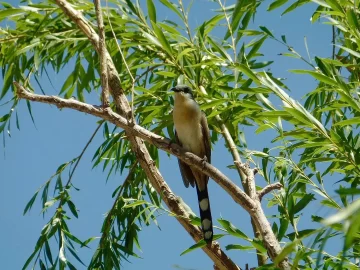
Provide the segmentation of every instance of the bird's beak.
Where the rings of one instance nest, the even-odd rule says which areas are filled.
[[[174,87],[170,89],[170,91],[177,92],[179,92],[177,88],[175,87]]]

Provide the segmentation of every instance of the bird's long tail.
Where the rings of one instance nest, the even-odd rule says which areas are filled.
[[[210,207],[210,203],[208,193],[207,185],[203,185],[205,186],[202,191],[199,188],[197,184],[196,183],[196,187],[198,198],[199,207],[200,213],[201,225],[203,233],[204,240],[208,243],[212,241],[213,237],[213,227],[211,211]]]

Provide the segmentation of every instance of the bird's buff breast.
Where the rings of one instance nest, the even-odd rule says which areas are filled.
[[[175,128],[179,139],[184,149],[195,154],[199,156],[203,156],[204,154],[203,143],[201,143],[203,138],[202,133],[201,124],[200,126],[201,110],[197,107],[193,107],[191,103],[187,109],[184,105],[178,109],[174,109],[173,113]]]

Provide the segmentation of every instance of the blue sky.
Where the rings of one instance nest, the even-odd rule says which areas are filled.
[[[0,145],[0,219],[0,229],[3,235],[0,244],[2,269],[20,269],[32,251],[43,227],[51,215],[41,216],[39,200],[35,204],[29,215],[22,216],[25,205],[35,192],[56,170],[59,165],[78,156],[95,129],[97,119],[91,116],[65,109],[60,111],[56,107],[42,104],[32,104],[36,127],[33,124],[27,112],[26,104],[23,100],[18,108],[21,129],[19,132],[13,123],[11,138],[6,135],[6,146]],[[138,252],[142,259],[131,258],[131,263],[123,262],[124,269],[145,269],[156,264],[156,269],[212,269],[212,263],[200,249],[180,257],[182,251],[195,243],[172,216],[163,215],[157,218],[161,231],[154,225],[144,227],[140,235],[142,250]],[[125,176],[114,175],[106,182],[107,174],[102,172],[101,166],[92,170],[91,158],[103,139],[100,131],[88,149],[75,174],[73,183],[81,191],[72,193],[73,200],[79,210],[79,219],[72,219],[69,223],[72,233],[83,240],[93,236],[100,236],[100,229],[106,212],[111,206],[113,202],[111,195],[114,189],[123,181]],[[315,56],[326,57],[331,56],[331,27],[318,23],[312,24],[309,19],[316,6],[310,4],[282,17],[280,15],[284,8],[270,12],[265,11],[270,2],[261,5],[252,27],[254,30],[263,24],[278,37],[286,35],[288,42],[302,55],[307,58],[304,40],[306,35],[311,58]],[[264,59],[275,61],[271,68],[275,76],[287,78],[285,82],[291,90],[291,96],[299,100],[316,85],[311,77],[289,74],[288,69],[310,69],[304,63],[296,59],[279,56],[280,52],[286,52],[286,48],[274,41],[268,40],[260,51],[265,55]],[[251,235],[250,219],[248,215],[231,200],[227,194],[210,180],[209,189],[212,211],[214,220],[221,217],[232,221],[239,229]],[[160,171],[174,192],[185,200],[197,214],[198,209],[195,189],[184,189],[176,161],[174,157],[169,158],[161,151]],[[213,164],[228,175],[234,182],[239,183],[236,173],[225,168],[232,163],[230,154],[224,149],[224,144],[222,140],[213,148]],[[203,0],[195,2],[190,14],[190,22],[193,29],[213,14],[211,9],[218,8],[217,4]],[[249,149],[260,150],[269,144],[274,135],[269,133],[265,136],[253,136],[254,128],[248,128],[245,133]],[[256,255],[252,252],[227,251],[228,255],[233,258],[236,263],[242,267],[247,263],[251,266],[256,266]],[[64,73],[52,77],[52,83],[55,87],[54,94],[59,91],[65,79]],[[79,249],[79,256],[87,263],[97,246],[91,245],[91,249]],[[223,247],[228,243],[247,244],[243,242],[224,238],[220,242]],[[298,226],[305,227],[315,227],[303,218]],[[48,79],[43,79],[43,88],[51,89]],[[6,113],[8,108],[4,106],[0,108],[0,117]],[[265,181],[258,175],[256,184],[264,185]],[[163,9],[156,0],[160,15]],[[17,6],[19,1],[7,1]],[[274,211],[266,209],[266,214]],[[227,1],[228,5],[235,1]],[[214,33],[220,36],[224,33]],[[185,5],[190,1],[184,1]]]

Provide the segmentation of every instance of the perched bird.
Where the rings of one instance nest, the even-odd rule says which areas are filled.
[[[191,152],[201,158],[204,158],[207,162],[211,163],[211,151],[210,132],[208,126],[206,117],[195,100],[191,88],[185,85],[179,85],[171,89],[175,94],[173,114],[173,118],[175,129],[176,142],[180,145],[187,151]],[[208,243],[212,241],[213,235],[213,227],[207,185],[209,177],[202,173],[198,170],[191,167],[179,159],[178,159],[181,175],[185,186],[188,187],[190,183],[192,187],[196,186],[200,213],[201,223],[204,239]]]

